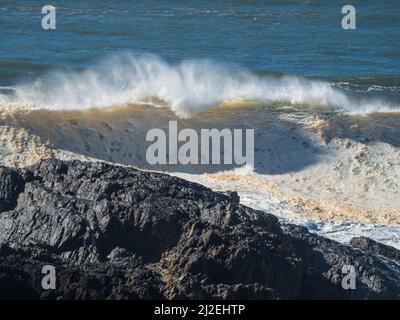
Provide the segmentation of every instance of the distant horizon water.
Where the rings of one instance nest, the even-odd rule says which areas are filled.
[[[17,82],[35,79],[50,70],[81,69],[87,68],[106,56],[121,52],[148,53],[158,55],[170,63],[177,63],[187,59],[207,59],[227,63],[251,72],[272,72],[325,78],[331,80],[350,80],[355,77],[375,85],[399,85],[400,55],[399,47],[400,37],[400,2],[387,0],[381,1],[350,1],[357,11],[357,30],[345,30],[341,28],[342,8],[348,2],[316,1],[184,1],[103,1],[50,1],[57,9],[57,30],[41,30],[43,0],[18,1],[3,0],[0,6],[0,86],[11,86]]]

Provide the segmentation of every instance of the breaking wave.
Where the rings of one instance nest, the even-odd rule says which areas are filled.
[[[330,108],[352,113],[362,113],[398,111],[397,105],[377,98],[356,97],[328,82],[308,79],[296,76],[258,75],[206,60],[189,60],[176,64],[170,64],[155,55],[130,55],[126,54],[112,57],[100,62],[94,67],[81,71],[65,71],[51,72],[31,83],[0,89],[0,105],[4,108],[16,107],[50,109],[55,110],[101,108],[134,103],[150,103],[157,106],[166,106],[182,117],[189,117],[196,113],[212,107],[217,107],[223,102],[241,99],[261,102],[267,104],[300,105],[319,108]]]

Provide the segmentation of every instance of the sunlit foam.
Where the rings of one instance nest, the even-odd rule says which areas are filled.
[[[0,93],[0,105],[22,106],[30,108],[61,109],[74,109],[101,108],[132,103],[151,102],[155,105],[170,107],[179,117],[189,117],[210,107],[216,107],[227,101],[233,101],[238,99],[271,103],[283,103],[291,105],[302,105],[338,109],[353,113],[367,113],[393,110],[395,107],[380,100],[370,100],[356,99],[338,88],[334,88],[331,83],[292,76],[276,76],[268,75],[261,77],[248,72],[233,69],[214,62],[202,60],[189,60],[176,64],[170,64],[155,55],[126,55],[115,56],[99,62],[96,66],[80,72],[52,72],[32,83],[15,86],[11,93]]]

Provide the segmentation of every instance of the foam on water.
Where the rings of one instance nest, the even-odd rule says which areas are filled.
[[[238,99],[255,100],[270,104],[306,105],[312,107],[332,108],[353,113],[365,113],[396,110],[396,106],[380,99],[364,98],[356,98],[327,82],[299,77],[269,75],[259,76],[214,62],[203,60],[188,60],[176,65],[170,64],[155,55],[134,55],[126,54],[114,56],[100,62],[96,66],[81,72],[74,71],[52,72],[32,83],[17,85],[11,93],[0,93],[0,102],[1,106],[22,106],[26,108],[65,109],[83,109],[95,107],[105,107],[150,101],[169,107],[179,116],[188,117],[207,108],[219,106],[222,102]]]
[[[298,225],[302,225],[308,228],[310,232],[323,236],[342,243],[349,243],[353,237],[365,236],[374,240],[394,247],[400,249],[400,228],[386,225],[368,224],[351,221],[330,221],[310,220],[297,217],[292,213],[300,208],[294,208],[291,204],[276,198],[262,194],[243,192],[239,192],[241,203],[255,209],[270,212],[277,216],[281,223],[289,223]]]

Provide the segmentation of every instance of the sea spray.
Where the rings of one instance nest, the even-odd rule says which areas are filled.
[[[171,64],[154,55],[142,55],[120,54],[101,61],[95,66],[79,72],[75,71],[51,72],[31,83],[17,85],[8,93],[0,93],[0,103],[2,107],[6,105],[21,106],[28,108],[40,108],[57,110],[74,109],[101,108],[127,104],[149,102],[157,106],[167,106],[180,117],[187,118],[208,108],[217,107],[223,102],[238,99],[257,101],[268,104],[303,105],[314,107],[331,108],[355,113],[389,111],[396,108],[389,103],[373,98],[366,99],[356,98],[327,82],[294,76],[258,75],[206,60],[185,60],[178,64]]]

